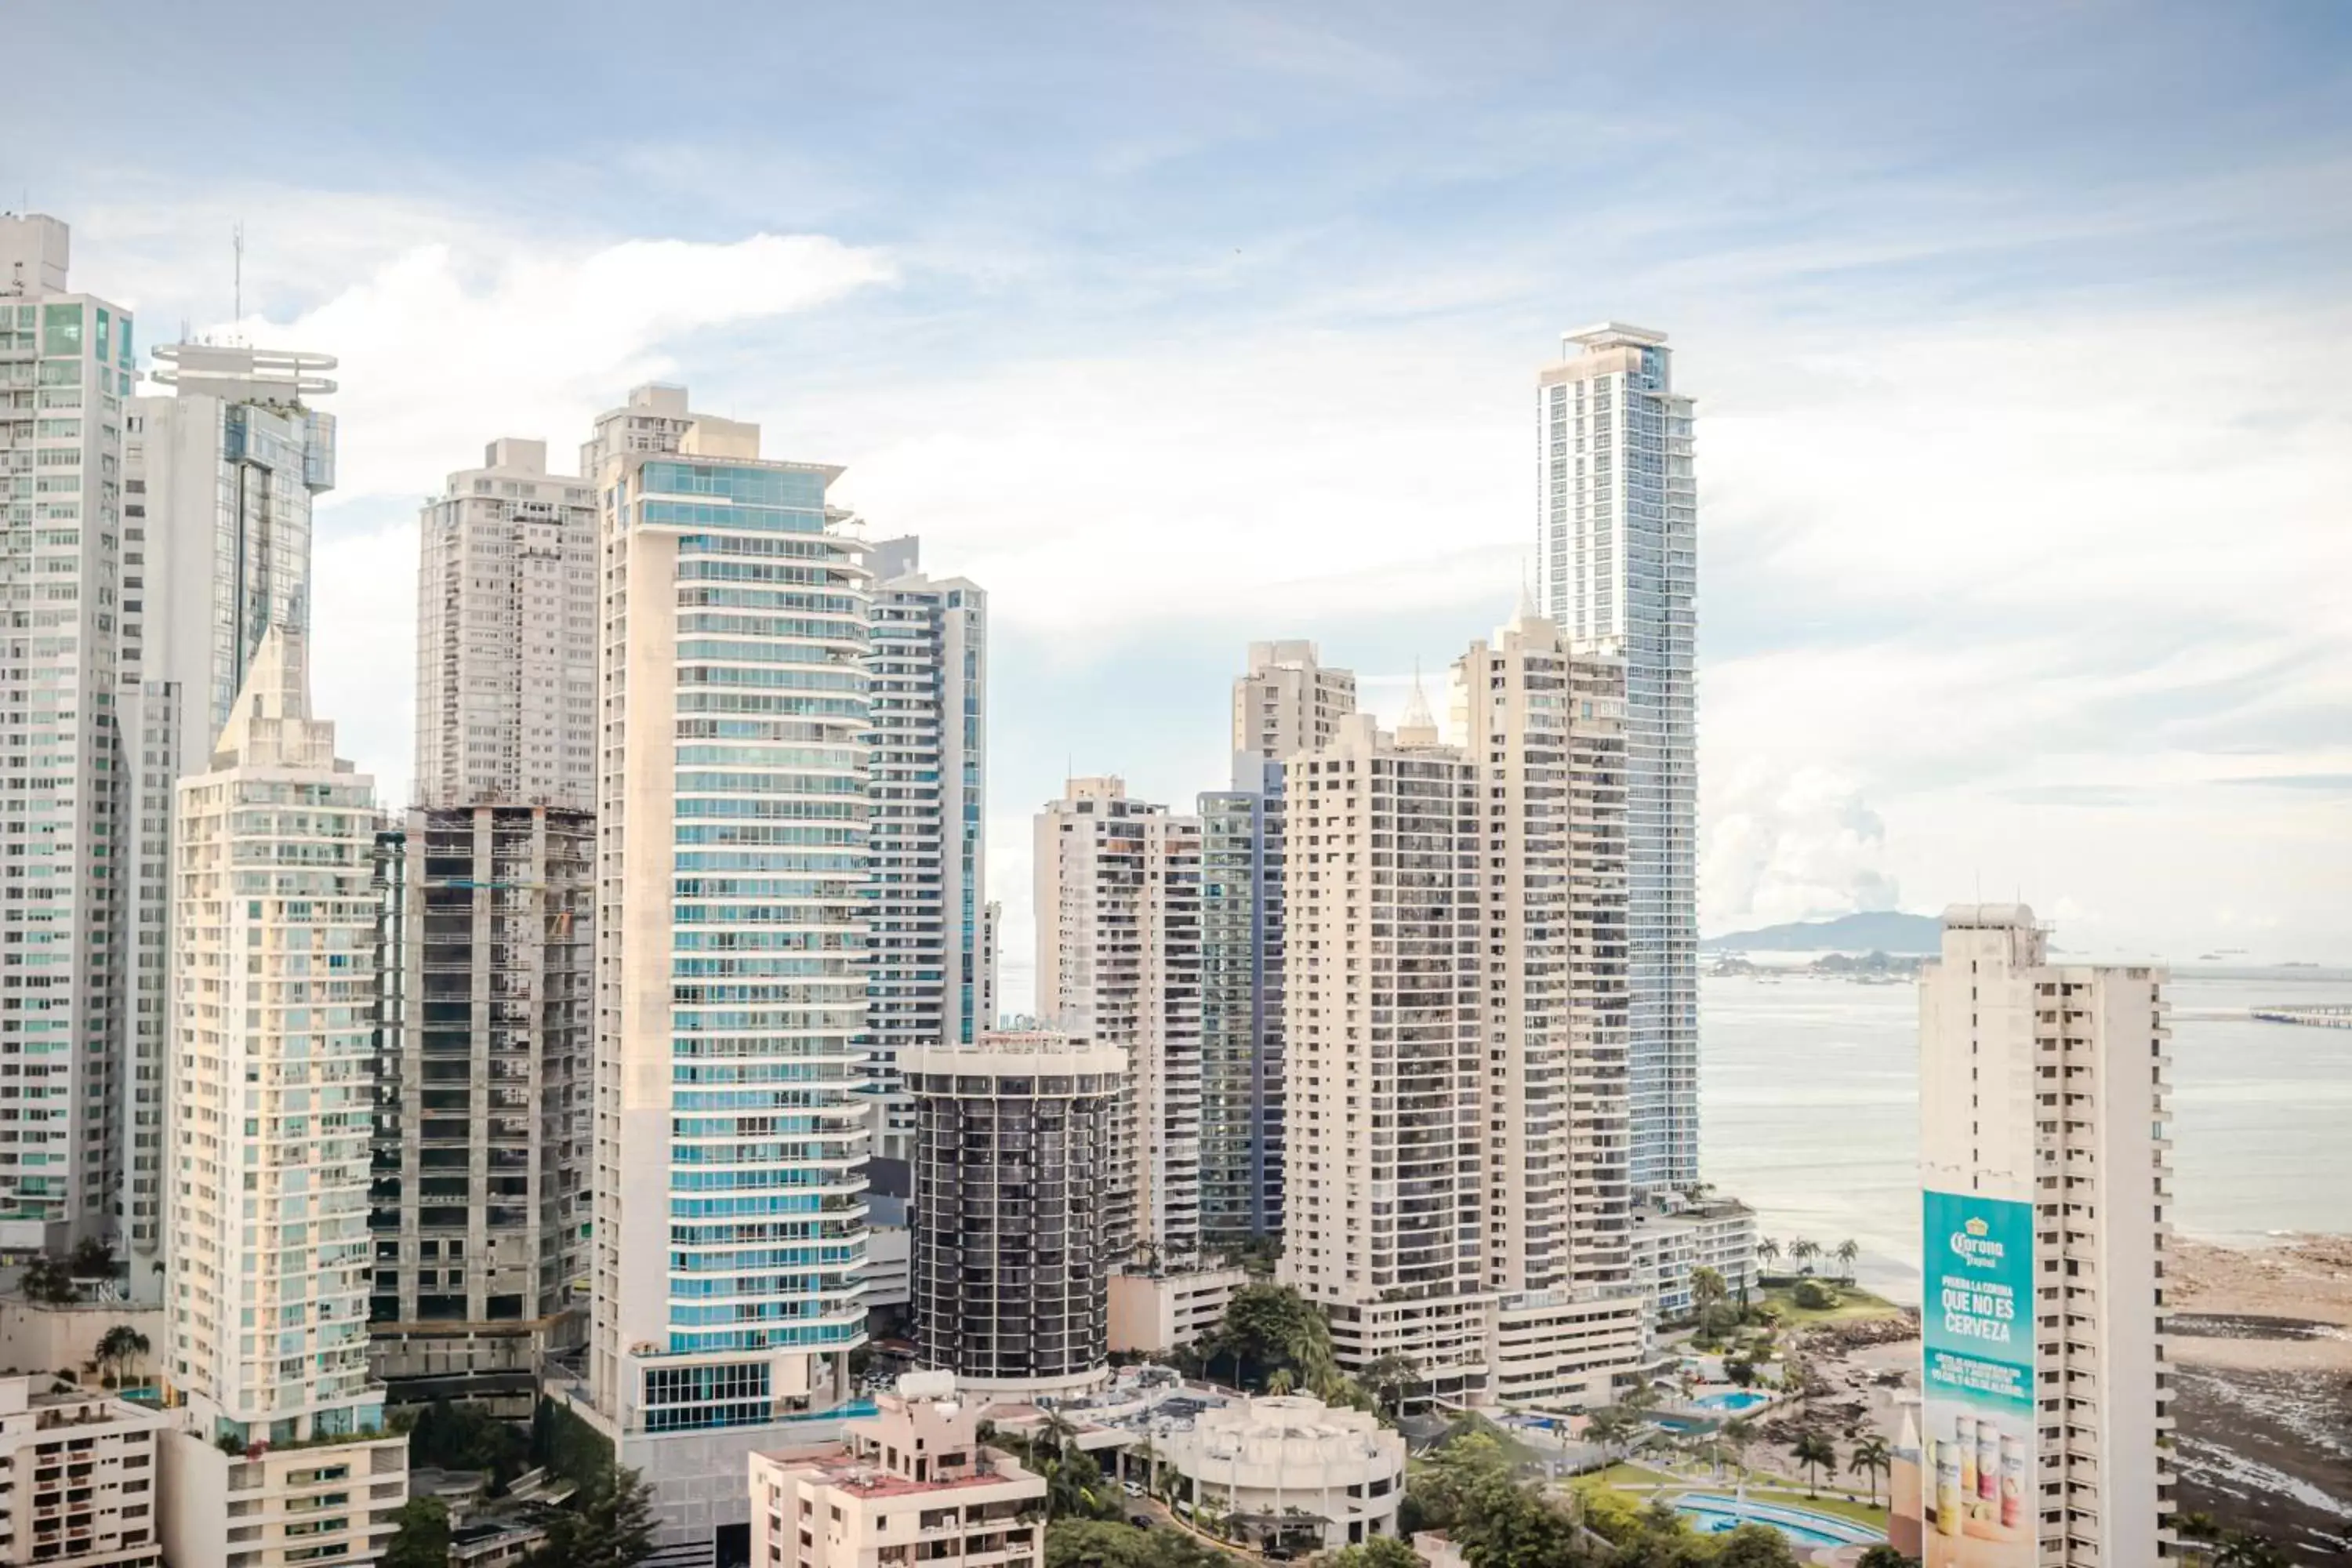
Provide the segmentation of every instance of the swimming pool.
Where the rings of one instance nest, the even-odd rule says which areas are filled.
[[[1702,1395],[1692,1401],[1697,1408],[1731,1414],[1739,1414],[1770,1403],[1770,1395],[1748,1390],[1728,1390]]]
[[[1806,1547],[1874,1543],[1885,1539],[1882,1533],[1850,1520],[1802,1509],[1711,1494],[1685,1494],[1675,1499],[1674,1507],[1702,1533],[1727,1533],[1744,1522],[1759,1522],[1779,1531],[1794,1544]]]

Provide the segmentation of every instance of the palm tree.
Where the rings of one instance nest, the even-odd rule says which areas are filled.
[[[1817,1472],[1824,1467],[1834,1473],[1837,1463],[1837,1453],[1830,1438],[1817,1430],[1809,1428],[1800,1434],[1792,1449],[1792,1458],[1806,1470],[1808,1480],[1808,1497],[1818,1496]]]
[[[1291,1369],[1286,1366],[1275,1368],[1266,1380],[1266,1393],[1271,1395],[1283,1395],[1290,1394],[1297,1385],[1297,1378]]]
[[[1629,1444],[1643,1424],[1633,1410],[1622,1405],[1605,1407],[1593,1413],[1589,1419],[1585,1434],[1586,1437],[1601,1447],[1605,1458],[1612,1458],[1613,1450]]]
[[[1757,1244],[1757,1254],[1760,1263],[1768,1265],[1778,1260],[1782,1256],[1782,1247],[1778,1240],[1769,1237],[1762,1237]]]
[[[1854,1443],[1849,1455],[1847,1467],[1850,1472],[1864,1475],[1868,1482],[1872,1505],[1876,1507],[1878,1478],[1891,1471],[1892,1455],[1890,1447],[1883,1436],[1873,1435]]]
[[[1854,1278],[1854,1264],[1862,1249],[1854,1240],[1849,1238],[1841,1242],[1835,1249],[1834,1255],[1843,1268],[1843,1278],[1845,1284],[1852,1285]]]
[[[95,1359],[117,1380],[125,1367],[142,1362],[152,1347],[146,1336],[126,1324],[117,1324],[107,1331],[95,1348]]]
[[[1819,1245],[1808,1239],[1801,1237],[1791,1241],[1787,1251],[1791,1261],[1804,1267],[1806,1272],[1811,1272],[1810,1261],[1820,1256],[1822,1251]]]
[[[1703,1321],[1708,1308],[1726,1300],[1729,1292],[1726,1280],[1720,1272],[1711,1268],[1702,1266],[1694,1269],[1691,1276],[1691,1289],[1694,1304]]]
[[[1748,1469],[1747,1454],[1758,1436],[1756,1422],[1751,1416],[1733,1416],[1722,1425],[1717,1433],[1720,1441],[1731,1448],[1736,1465],[1744,1472]]]

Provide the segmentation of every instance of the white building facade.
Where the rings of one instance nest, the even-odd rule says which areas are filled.
[[[173,1180],[166,1208],[171,1244],[162,1383],[175,1422],[167,1465],[184,1483],[167,1491],[166,1553],[173,1563],[226,1563],[231,1544],[206,1521],[236,1480],[249,1478],[264,1514],[283,1505],[292,1477],[331,1460],[370,1476],[367,1493],[317,1519],[265,1521],[252,1540],[257,1549],[293,1538],[367,1563],[386,1544],[404,1487],[404,1440],[384,1428],[383,1390],[368,1369],[369,1194],[375,909],[371,889],[375,821],[371,782],[333,755],[334,726],[311,716],[302,636],[282,626],[267,633],[206,766],[179,784],[171,1002],[173,1077],[166,1125]],[[254,1473],[235,1471],[219,1441],[244,1443]],[[265,1449],[304,1443],[292,1468]]]
[[[1675,393],[1665,334],[1612,322],[1565,335],[1563,362],[1540,372],[1537,390],[1538,524],[1546,611],[1577,648],[1618,653],[1625,666],[1632,1178],[1638,1193],[1689,1189],[1698,1182],[1697,1080],[1696,637],[1696,517],[1690,398]]]
[[[905,537],[875,545],[867,659],[870,750],[868,845],[872,871],[869,891],[868,1090],[877,1100],[876,1154],[895,1161],[910,1157],[912,1111],[899,1079],[898,1058],[904,1050],[969,1044],[993,1023],[988,1002],[985,897],[986,596],[966,578],[931,579],[921,573],[918,540]]]
[[[504,437],[488,445],[481,468],[457,471],[420,513],[415,795],[416,804],[431,808],[509,805],[591,810],[594,803],[597,593],[596,513],[588,479],[548,472],[545,442]]]
[[[2046,931],[2023,905],[1957,905],[1944,911],[1941,958],[1924,968],[1920,986],[1921,1177],[1925,1215],[1926,1563],[1932,1568],[1963,1568],[2000,1544],[2048,1568],[2109,1568],[2158,1563],[2174,1553],[2171,1387],[2164,1337],[2169,1203],[2169,1012],[2160,969],[2052,963]],[[1987,1458],[2000,1468],[1988,1485]]]
[[[1164,805],[1131,799],[1117,777],[1075,778],[1035,818],[1036,1004],[1046,1026],[1126,1054],[1129,1089],[1114,1134],[1117,1188],[1108,1222],[1112,1257],[1165,1263],[1192,1258],[1201,1246],[1201,826],[1198,817],[1171,815]]]
[[[1153,1443],[1160,1459],[1183,1479],[1181,1497],[1196,1524],[1205,1517],[1219,1520],[1231,1538],[1309,1552],[1338,1550],[1381,1536],[1395,1537],[1405,1481],[1406,1445],[1403,1436],[1367,1412],[1330,1407],[1307,1395],[1254,1397],[1202,1411],[1187,1427],[1158,1435]]]
[[[758,427],[690,414],[677,388],[642,388],[600,422],[590,449],[600,514],[602,629],[598,843],[594,1239],[590,1367],[593,1415],[656,1488],[661,1563],[709,1563],[719,1530],[746,1524],[745,1456],[847,1397],[849,1352],[864,1341],[866,1121],[861,1095],[866,999],[866,581],[863,546],[825,497],[838,468],[760,458]]]
[[[118,937],[125,879],[114,850],[120,839],[118,774],[135,742],[124,730],[119,672],[132,579],[122,526],[122,434],[134,363],[132,316],[109,300],[68,289],[69,231],[63,222],[38,215],[0,216],[0,502],[6,515],[0,573],[12,633],[0,642],[0,735],[6,742],[5,837],[9,858],[0,928],[20,984],[0,1013],[0,1059],[11,1080],[16,1115],[0,1136],[0,1245],[25,1249],[110,1233],[125,1138],[118,1032],[128,969]]]
[[[121,1033],[127,1143],[122,1234],[134,1296],[160,1300],[165,1250],[160,1226],[166,942],[171,916],[174,785],[185,771],[202,767],[268,632],[278,626],[305,636],[310,621],[312,504],[334,482],[336,426],[316,402],[336,390],[331,356],[227,344],[185,343],[158,347],[155,381],[170,393],[131,399],[126,422],[124,639],[120,680],[125,744],[137,741],[118,870],[123,877],[122,950],[129,966]]]
[[[68,1384],[58,1384],[45,1373],[28,1376],[0,1376],[0,1562],[57,1563],[62,1568],[161,1568],[159,1442],[166,1419],[163,1413]]]

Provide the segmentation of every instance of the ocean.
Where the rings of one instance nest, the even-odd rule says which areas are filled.
[[[1762,1233],[1783,1243],[1802,1236],[1830,1248],[1851,1237],[1864,1249],[1857,1271],[1862,1283],[1904,1302],[1916,1301],[1919,1275],[1916,1152],[1916,991],[1911,984],[1872,985],[1793,972],[1769,976],[1701,979],[1702,1175],[1720,1191],[1757,1208]],[[2180,1235],[2241,1245],[2291,1232],[2352,1233],[2352,1031],[2254,1022],[2248,1011],[2257,1005],[2352,1004],[2352,978],[2295,978],[2242,979],[2176,974],[2172,982],[2174,1226]]]

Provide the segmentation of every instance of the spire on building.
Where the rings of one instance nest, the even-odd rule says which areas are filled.
[[[1412,687],[1406,710],[1395,731],[1395,739],[1398,744],[1407,746],[1439,744],[1439,732],[1427,699],[1417,660]]]

